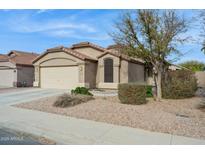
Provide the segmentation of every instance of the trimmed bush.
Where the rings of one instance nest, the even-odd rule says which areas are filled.
[[[153,91],[152,90],[153,86],[147,85],[146,88],[146,97],[153,97]]]
[[[58,97],[58,98],[54,103],[53,105],[56,107],[60,107],[65,108],[63,107],[68,107],[83,103],[88,102],[88,101],[93,99],[93,97],[92,96],[80,95],[75,95],[63,94],[62,96]]]
[[[134,104],[138,105],[141,104],[146,103],[146,87],[145,85],[141,85],[134,83],[122,83],[124,84],[119,84],[118,87],[118,96],[121,102],[121,103],[128,104]]]
[[[71,90],[71,94],[77,94],[86,95],[93,96],[89,91],[89,89],[84,87],[76,87],[76,89]]]
[[[172,99],[179,99],[192,97],[194,96],[197,89],[197,80],[193,72],[192,71],[182,70],[178,70],[174,71],[169,71],[165,77],[163,78],[162,87],[162,96],[163,98]]]

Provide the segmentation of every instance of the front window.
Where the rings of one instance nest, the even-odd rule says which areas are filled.
[[[105,59],[104,62],[104,82],[113,82],[113,59],[107,58],[109,59]]]

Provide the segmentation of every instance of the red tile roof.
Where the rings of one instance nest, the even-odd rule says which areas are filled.
[[[112,44],[114,45],[109,45],[107,48],[108,50],[113,49],[121,52],[124,48],[126,46],[124,46],[120,44]]]
[[[115,46],[110,46],[112,47],[107,49],[94,44],[89,42],[80,42],[80,43],[72,45],[71,48],[66,47],[62,46],[58,46],[53,48],[47,49],[48,50],[36,58],[33,62],[34,63],[40,59],[42,57],[47,54],[51,52],[58,52],[62,51],[67,53],[78,58],[82,60],[86,60],[97,61],[97,59],[90,57],[75,50],[77,48],[89,47],[94,48],[102,52],[102,53],[98,58],[102,57],[103,56],[108,53],[113,55],[124,59],[129,61],[141,63],[143,63],[145,62],[141,59],[137,58],[133,58],[126,55],[122,53],[118,50],[116,50]]]
[[[97,60],[93,58],[78,52],[70,48],[68,48],[63,46],[60,46],[56,47],[53,48],[47,49],[48,50],[39,56],[34,60],[33,59],[33,63],[34,63],[40,59],[40,58],[49,53],[54,52],[60,52],[62,51],[71,55],[82,60],[86,60],[97,61]]]
[[[102,47],[92,43],[88,42],[79,42],[81,43],[73,44],[71,48],[72,49],[73,49],[85,47],[90,47],[98,50],[102,52],[104,52],[105,48]]]
[[[133,58],[121,53],[120,51],[114,49],[111,49],[107,50],[101,55],[97,57],[99,58],[107,54],[110,54],[117,57],[124,59],[128,61],[135,62],[144,63],[145,61],[139,58]]]
[[[8,57],[7,55],[1,54],[0,55],[0,61],[7,61]]]
[[[72,55],[77,57],[78,58],[82,59],[83,60],[87,60],[85,59],[90,60],[97,61],[97,60],[84,54],[78,52],[69,48],[64,47],[63,50],[64,50]]]
[[[72,45],[71,49],[80,48],[87,47],[91,47],[103,52],[102,55],[98,56],[100,57],[108,53],[109,53],[115,56],[120,57],[129,61],[144,63],[145,62],[141,59],[137,58],[132,58],[122,53],[122,46],[118,45],[114,44],[116,45],[107,46],[109,47],[107,49],[94,44],[89,42],[80,42],[80,43]]]
[[[31,53],[22,51],[11,50],[13,51],[11,51],[6,55],[0,56],[0,61],[9,61],[15,64],[20,65],[32,65],[32,61],[39,55],[35,53]]]

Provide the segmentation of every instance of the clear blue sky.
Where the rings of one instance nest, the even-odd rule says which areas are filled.
[[[15,49],[16,50],[33,51],[38,53],[42,53],[48,48],[54,47],[60,45],[69,46],[74,43],[77,43],[83,41],[89,41],[100,45],[104,47],[114,43],[108,34],[108,32],[111,32],[113,27],[113,23],[119,16],[124,10],[0,10],[0,53],[6,53],[11,50]],[[188,35],[192,36],[192,41],[186,43],[186,44],[179,46],[179,49],[185,54],[177,63],[188,60],[193,60],[205,61],[205,55],[200,51],[201,47],[199,35],[200,31],[199,23],[196,19],[190,20],[198,14],[198,10],[179,10],[178,12],[184,16],[191,21],[191,27],[189,32],[183,35]],[[192,22],[195,20],[197,22]]]

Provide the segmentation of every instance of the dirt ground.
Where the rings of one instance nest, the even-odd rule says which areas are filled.
[[[126,126],[138,128],[158,132],[168,133],[178,135],[197,138],[205,139],[205,109],[199,109],[200,103],[205,99],[201,97],[194,97],[189,99],[171,100],[163,100],[160,102],[156,102],[151,99],[150,98],[147,104],[139,105],[128,105],[119,103],[118,97],[97,97],[89,102],[66,108],[57,108],[52,105],[57,98],[58,97],[49,97],[51,98],[46,98],[36,101],[15,105],[15,106],[28,109],[36,110],[58,114],[85,119]]]

